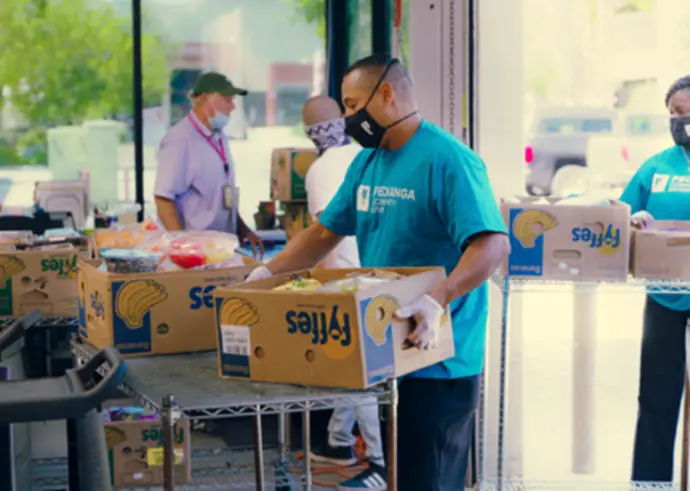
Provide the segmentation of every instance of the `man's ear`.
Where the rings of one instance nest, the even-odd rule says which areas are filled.
[[[379,90],[383,97],[383,102],[389,103],[393,100],[394,96],[394,90],[392,86],[389,82],[385,81],[380,84]]]

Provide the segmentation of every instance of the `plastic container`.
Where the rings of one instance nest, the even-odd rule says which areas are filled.
[[[106,267],[108,272],[124,274],[137,273],[149,273],[157,271],[160,261],[160,256],[140,250],[128,249],[105,249],[100,252],[100,257],[104,259]]]

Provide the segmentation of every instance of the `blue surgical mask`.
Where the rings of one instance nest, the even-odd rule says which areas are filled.
[[[209,119],[209,123],[212,129],[216,131],[219,131],[226,127],[230,120],[230,116],[223,113],[217,110],[214,115]]]

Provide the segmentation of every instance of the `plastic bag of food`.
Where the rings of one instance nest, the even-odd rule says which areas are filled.
[[[347,277],[342,279],[330,281],[326,283],[319,289],[320,291],[337,292],[355,292],[388,283],[392,280],[388,279],[369,276],[357,276],[355,277]]]
[[[273,288],[273,290],[278,291],[314,291],[318,290],[322,287],[322,283],[315,279],[311,278],[304,278],[298,277],[291,279],[286,283],[277,287]]]
[[[94,241],[98,249],[113,248],[132,248],[136,246],[146,238],[154,235],[161,236],[160,230],[147,230],[142,228],[142,224],[133,224],[131,225],[126,225],[105,229],[98,229],[94,235]]]
[[[167,270],[182,269],[199,269],[224,267],[234,259],[239,245],[239,239],[233,234],[211,231],[182,231],[178,232],[170,232],[142,241],[137,245],[136,249],[162,255],[162,267]]]

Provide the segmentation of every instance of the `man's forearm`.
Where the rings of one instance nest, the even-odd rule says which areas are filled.
[[[336,234],[328,230],[320,222],[315,221],[310,227],[296,235],[277,256],[266,265],[273,274],[277,274],[304,269],[313,268],[330,252],[339,244],[343,237]]]
[[[177,231],[182,230],[176,206],[173,201],[163,198],[156,197],[155,200],[158,216],[166,230],[171,231]]]
[[[476,238],[467,248],[458,264],[445,281],[430,292],[430,296],[440,304],[445,307],[452,301],[467,294],[483,284],[491,276],[502,261],[506,258],[510,251],[509,239],[505,234],[491,233]]]

